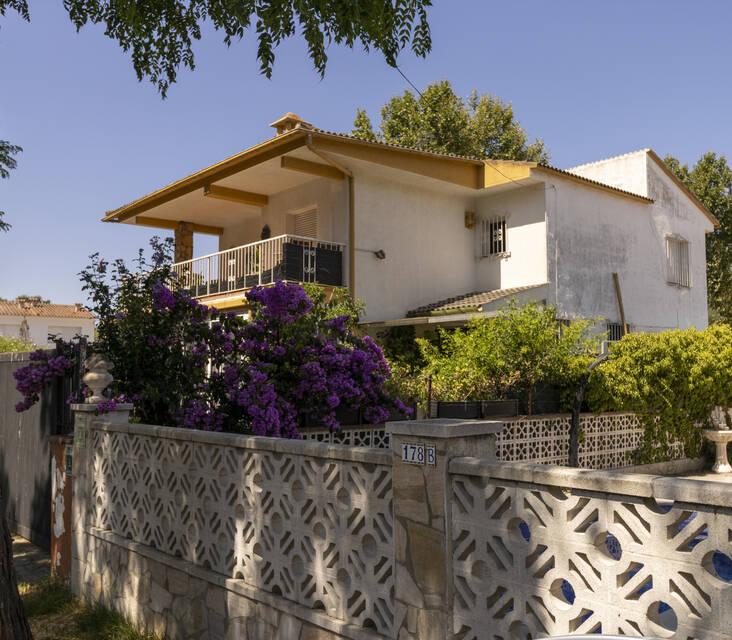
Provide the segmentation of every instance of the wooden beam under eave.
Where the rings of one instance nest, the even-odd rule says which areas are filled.
[[[342,172],[334,167],[320,163],[313,162],[290,156],[281,156],[281,168],[296,171],[330,179],[338,180],[342,180],[346,177]]]
[[[162,229],[175,230],[177,229],[180,221],[154,218],[141,216],[137,216],[135,220],[136,225]],[[219,227],[192,223],[193,227],[193,232],[202,234],[219,236],[223,235],[223,228]]]
[[[262,207],[267,206],[269,200],[267,195],[260,194],[212,184],[203,187],[204,196],[252,206]]]

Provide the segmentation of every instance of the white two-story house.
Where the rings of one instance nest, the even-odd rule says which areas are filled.
[[[372,328],[411,323],[421,329],[438,324],[458,324],[475,315],[490,314],[510,299],[535,300],[556,306],[561,317],[602,316],[613,333],[622,332],[623,323],[633,331],[707,325],[705,237],[718,224],[713,216],[667,169],[653,151],[645,150],[565,170],[530,162],[484,160],[433,153],[359,139],[318,129],[291,113],[274,122],[275,137],[110,212],[102,220],[174,230],[176,242],[175,269],[183,286],[202,301],[224,309],[246,310],[245,290],[277,280],[316,281],[325,286],[345,286],[366,304],[365,324]],[[192,237],[198,233],[218,235],[219,252],[194,258]]]

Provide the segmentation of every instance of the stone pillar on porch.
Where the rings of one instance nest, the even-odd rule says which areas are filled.
[[[496,457],[495,438],[503,427],[503,422],[478,420],[428,419],[386,423],[386,429],[391,435],[393,457],[394,540],[395,548],[395,620],[393,637],[398,640],[445,640],[453,637],[453,603],[452,560],[450,554],[451,513],[449,509],[451,486],[448,470],[449,459],[459,456],[472,456],[491,459]]]
[[[175,230],[175,238],[174,263],[186,261],[192,259],[193,255],[193,224],[188,222],[178,222],[178,226]]]

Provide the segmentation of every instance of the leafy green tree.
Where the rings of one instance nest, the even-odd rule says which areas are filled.
[[[356,117],[354,123],[352,133],[355,137],[370,141],[378,141],[378,136],[374,133],[372,123],[365,110],[358,108]]]
[[[449,81],[444,80],[429,85],[418,97],[409,90],[400,96],[394,96],[382,107],[380,131],[375,133],[366,111],[358,109],[352,132],[354,136],[368,140],[379,140],[389,143],[437,152],[483,158],[547,162],[550,154],[543,141],[538,139],[529,143],[527,134],[515,117],[512,105],[485,93],[478,94],[476,89],[464,100],[455,93]]]
[[[707,235],[706,245],[708,298],[710,309],[710,319],[732,323],[732,171],[725,156],[710,152],[706,152],[691,169],[672,156],[665,156],[664,161],[669,168],[712,213],[720,221],[720,228]]]
[[[0,140],[0,179],[7,179],[10,175],[10,171],[17,167],[17,160],[13,157],[22,151],[22,147],[12,144],[5,140]],[[0,231],[8,231],[12,226],[3,220],[5,212],[0,209]]]
[[[294,0],[271,2],[256,0],[158,0],[151,2],[132,0],[64,0],[63,4],[77,30],[89,23],[103,25],[107,36],[117,42],[125,52],[130,52],[138,79],[146,78],[156,84],[163,97],[171,84],[175,82],[180,67],[195,69],[193,41],[200,40],[203,23],[207,21],[218,31],[222,31],[227,47],[251,29],[256,32],[258,43],[257,57],[262,73],[268,77],[272,75],[276,46],[300,32],[306,43],[310,59],[321,76],[326,72],[327,48],[332,42],[350,47],[359,44],[366,50],[375,49],[382,52],[388,64],[394,66],[399,52],[409,45],[416,55],[423,57],[431,50],[431,37],[426,11],[432,0],[399,0],[395,2],[379,0],[361,0],[354,2],[339,0]],[[9,8],[19,13],[25,20],[29,20],[28,0],[0,0],[0,16]]]
[[[442,400],[481,400],[504,397],[513,388],[522,388],[527,392],[529,412],[531,414],[532,392],[537,383],[548,382],[567,390],[574,385],[599,349],[599,337],[594,333],[595,319],[576,319],[560,328],[554,308],[531,303],[521,306],[512,301],[493,318],[472,320],[465,329],[450,331],[441,330],[439,346],[430,341],[418,339],[426,365],[426,372],[432,375],[435,398]]]

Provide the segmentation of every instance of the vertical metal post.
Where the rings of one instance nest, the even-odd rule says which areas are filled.
[[[431,373],[428,377],[427,403],[427,415],[428,419],[432,417],[432,376]]]

